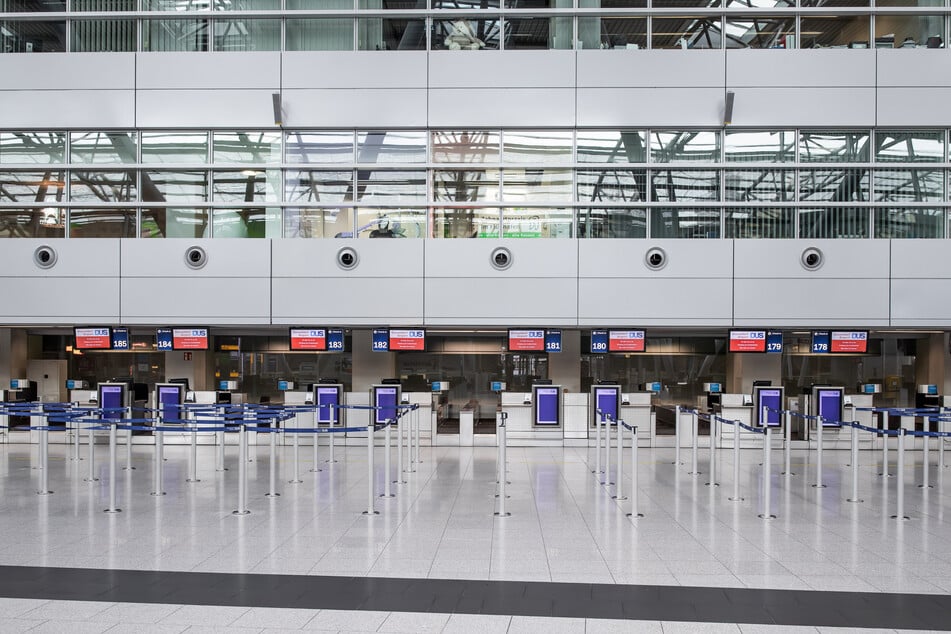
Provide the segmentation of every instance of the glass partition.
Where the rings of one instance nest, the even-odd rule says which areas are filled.
[[[33,208],[0,208],[0,238],[65,238],[65,209],[53,207]]]
[[[701,208],[679,207],[673,208],[655,207],[650,210],[650,236],[655,239],[666,238],[691,239],[700,238],[706,239],[713,238],[719,238],[721,234],[721,210],[717,208]]]
[[[137,234],[137,214],[135,209],[122,209],[118,208],[100,209],[80,209],[74,208],[69,210],[69,238],[134,238]]]
[[[314,208],[310,207],[288,207],[283,210],[284,229],[283,233],[285,238],[349,238],[353,236],[353,214],[351,208],[343,207]]]
[[[431,209],[431,237],[436,238],[499,238],[500,210],[495,208],[455,207]]]
[[[647,238],[647,213],[645,209],[622,208],[602,208],[581,208],[577,210],[578,220],[578,238]]]

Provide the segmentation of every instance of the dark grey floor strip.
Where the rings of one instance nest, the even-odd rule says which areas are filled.
[[[0,566],[0,597],[70,600],[238,606],[540,616],[819,626],[862,627],[942,630],[951,625],[951,595],[803,591],[664,586],[496,581],[177,572],[11,566]]]

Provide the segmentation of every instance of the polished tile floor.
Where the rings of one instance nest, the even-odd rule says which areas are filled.
[[[733,492],[732,451],[718,451],[718,487],[709,487],[708,451],[700,451],[700,475],[691,475],[690,450],[682,451],[683,464],[674,466],[672,448],[639,451],[639,510],[645,517],[631,521],[629,501],[612,500],[613,487],[602,486],[593,472],[594,452],[583,448],[509,448],[507,518],[496,518],[495,448],[422,447],[422,462],[393,489],[397,497],[375,501],[379,515],[367,517],[367,464],[365,447],[337,448],[335,464],[319,463],[320,472],[311,473],[310,448],[301,449],[301,483],[292,485],[291,447],[280,449],[278,497],[265,497],[269,483],[267,446],[254,447],[248,467],[248,515],[237,517],[237,448],[228,446],[227,471],[216,472],[213,447],[199,447],[197,483],[186,482],[188,447],[167,445],[163,471],[165,496],[152,496],[152,448],[136,446],[133,472],[118,471],[118,514],[108,514],[107,447],[97,446],[97,482],[85,482],[88,462],[71,460],[68,447],[52,445],[48,477],[53,494],[39,497],[38,450],[34,445],[0,445],[0,565],[76,568],[516,581],[946,595],[951,594],[951,518],[947,518],[951,470],[937,468],[937,452],[931,451],[930,488],[921,490],[921,452],[908,452],[904,496],[906,521],[894,521],[897,478],[880,478],[881,453],[863,450],[859,461],[860,503],[850,503],[851,470],[848,451],[824,451],[824,489],[815,489],[815,452],[793,451],[793,476],[782,475],[781,451],[774,452],[771,486],[773,520],[761,520],[761,451],[741,451],[740,502],[728,500]],[[689,623],[675,617],[662,621],[583,619],[475,614],[319,610],[0,598],[0,631],[242,631],[317,629],[342,631],[546,632],[766,630],[768,625]],[[382,449],[377,449],[376,477],[382,483]],[[630,463],[626,463],[624,484],[629,494]]]

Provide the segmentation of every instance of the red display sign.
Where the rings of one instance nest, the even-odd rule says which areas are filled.
[[[111,349],[111,328],[77,328],[74,330],[75,338],[75,348],[82,350],[107,350]]]
[[[767,340],[765,331],[740,331],[732,330],[729,334],[729,352],[765,352]]]
[[[389,335],[389,351],[425,351],[425,330],[390,330]]]
[[[508,350],[513,352],[518,351],[537,351],[541,352],[545,351],[545,330],[509,330],[508,335]]]
[[[867,353],[868,332],[864,331],[832,331],[830,339],[830,352],[835,353]]]
[[[608,352],[641,352],[645,351],[645,344],[646,340],[644,331],[612,331],[608,332]]]
[[[205,328],[191,328],[187,329],[172,329],[173,350],[207,350],[209,346],[208,337],[208,330]]]
[[[290,350],[295,351],[325,351],[327,348],[325,329],[290,329]]]

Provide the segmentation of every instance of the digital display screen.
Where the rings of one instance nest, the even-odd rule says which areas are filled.
[[[375,410],[375,423],[380,424],[388,420],[396,418],[399,395],[399,386],[379,386],[374,388],[375,398],[375,406],[382,409]]]
[[[323,351],[327,350],[327,333],[326,329],[290,329],[290,350],[295,351]]]
[[[172,330],[172,350],[208,350],[208,328],[177,328]]]
[[[182,419],[180,407],[183,397],[183,386],[179,385],[158,385],[157,392],[158,407],[163,421],[175,421]]]
[[[767,426],[776,427],[781,426],[781,414],[783,390],[780,388],[758,388],[757,393],[758,397],[756,417],[759,426],[763,426],[764,407],[768,409],[765,414]]]
[[[938,393],[937,385],[931,384],[933,385],[928,385],[927,390],[927,395],[937,395]]]
[[[555,387],[538,387],[534,389],[535,395],[535,410],[536,414],[534,423],[537,425],[560,425],[559,406],[559,388]]]
[[[75,340],[75,348],[81,350],[110,350],[112,345],[111,329],[107,327],[101,328],[74,328]]]
[[[829,351],[833,353],[867,353],[868,331],[832,331],[830,335],[830,346]]]
[[[169,351],[173,350],[172,329],[163,328],[156,331],[156,348],[160,351]]]
[[[769,331],[766,337],[766,353],[782,353],[783,349],[783,332]]]
[[[841,419],[842,413],[842,391],[838,389],[825,389],[819,388],[817,391],[818,411],[818,415],[823,418],[823,426],[839,426],[838,423]]]
[[[336,386],[324,386],[316,385],[315,390],[316,395],[315,402],[317,408],[316,419],[318,424],[325,424],[336,425],[338,420],[338,410],[337,406],[340,405],[340,389]]]
[[[389,351],[425,351],[425,331],[417,329],[410,330],[396,329],[389,330]]]
[[[545,335],[545,351],[551,353],[558,353],[562,352],[562,335],[561,330],[546,330]]]
[[[608,333],[608,352],[641,352],[645,351],[645,332],[638,330],[610,330]]]
[[[508,350],[512,352],[527,351],[536,351],[540,352],[545,350],[545,330],[508,330]]]
[[[389,351],[389,331],[385,329],[374,329],[372,333],[372,351],[385,352]]]
[[[121,385],[100,385],[98,389],[99,403],[99,407],[105,410],[116,410],[114,411],[104,411],[102,415],[102,419],[121,419],[123,416],[122,408],[124,408],[124,398],[125,386]]]
[[[334,352],[344,352],[345,348],[344,333],[344,329],[327,329],[327,350]]]
[[[127,328],[116,328],[112,330],[112,349],[117,350],[127,350],[131,349],[129,332]]]
[[[812,344],[811,351],[815,354],[823,354],[829,352],[830,340],[830,333],[827,331],[815,331],[812,336]]]
[[[729,352],[754,352],[761,353],[766,352],[766,331],[762,330],[731,330],[729,333]]]
[[[619,415],[618,408],[618,403],[620,399],[620,390],[619,386],[601,386],[594,388],[595,400],[596,407],[595,414],[599,420],[602,414],[610,416],[610,420],[617,420]],[[597,413],[599,409],[601,414]]]
[[[593,330],[591,333],[591,339],[590,352],[595,354],[608,352],[608,334],[606,330]]]

